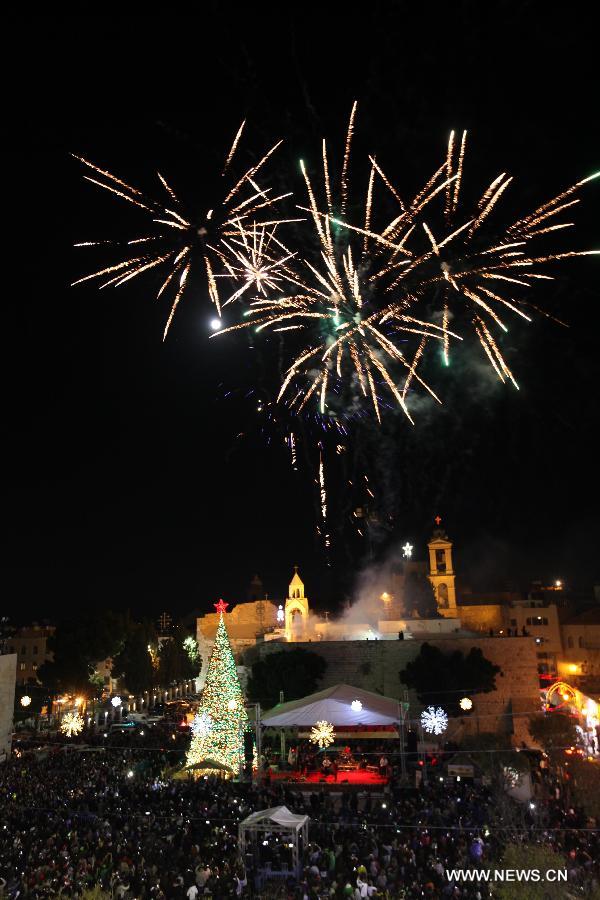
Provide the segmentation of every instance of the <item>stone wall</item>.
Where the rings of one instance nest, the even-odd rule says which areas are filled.
[[[488,731],[512,733],[514,743],[530,742],[527,726],[529,716],[541,710],[537,669],[536,647],[532,637],[492,637],[447,637],[438,641],[430,638],[429,643],[448,653],[457,650],[467,653],[474,646],[479,647],[486,658],[501,668],[501,673],[496,678],[496,690],[492,693],[475,695],[472,714],[452,722],[447,733],[448,738],[461,739],[462,735]],[[422,641],[416,640],[391,641],[387,640],[359,641],[328,641],[303,643],[268,643],[257,645],[246,651],[244,662],[250,666],[253,660],[274,652],[292,650],[301,647],[319,654],[327,661],[327,669],[320,687],[325,688],[341,682],[398,699],[403,698],[405,689],[399,678],[400,671],[419,654]],[[418,718],[422,707],[412,690],[408,697],[410,704],[410,719]]]
[[[12,654],[0,655],[0,761],[10,754],[12,733],[16,675],[17,654]]]
[[[505,628],[507,623],[506,608],[498,604],[475,604],[473,605],[458,605],[456,609],[455,613],[460,619],[462,625],[465,629],[489,633],[490,627],[495,631]]]

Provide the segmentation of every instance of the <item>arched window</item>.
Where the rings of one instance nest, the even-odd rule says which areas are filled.
[[[37,655],[38,653],[38,647],[37,645],[33,645],[32,652],[33,655]]]
[[[438,587],[438,602],[440,607],[447,608],[448,606],[448,588],[445,583],[441,583]]]
[[[582,636],[581,635],[578,639],[578,644],[579,648],[583,648],[584,645]]]
[[[569,636],[567,642],[568,648],[573,648],[573,640],[572,636]]]

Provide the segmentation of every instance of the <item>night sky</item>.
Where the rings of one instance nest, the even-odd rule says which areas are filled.
[[[525,586],[532,579],[561,579],[585,591],[600,579],[598,559],[598,298],[600,263],[592,257],[555,267],[556,281],[536,289],[536,302],[567,320],[568,330],[544,318],[511,328],[511,356],[521,392],[459,367],[449,375],[444,409],[410,425],[399,416],[380,433],[363,436],[367,451],[378,455],[379,502],[394,511],[390,529],[373,532],[370,547],[348,536],[343,523],[332,521],[335,543],[328,565],[315,535],[314,488],[308,471],[293,472],[279,435],[257,414],[257,398],[268,392],[261,351],[240,339],[208,341],[212,311],[202,282],[183,301],[165,345],[161,336],[169,305],[153,301],[161,276],[149,274],[116,290],[68,284],[103,262],[93,251],[72,249],[74,241],[141,233],[143,217],[84,181],[72,153],[84,155],[139,186],[153,186],[157,167],[187,195],[213,191],[223,157],[242,117],[250,120],[244,160],[285,136],[275,170],[304,201],[297,159],[317,160],[323,135],[339,147],[353,99],[359,100],[356,155],[374,151],[408,193],[440,165],[450,129],[469,128],[468,178],[482,189],[502,170],[515,175],[506,212],[526,212],[600,167],[597,106],[597,49],[578,3],[554,13],[545,3],[455,3],[414,12],[414,4],[370,2],[355,13],[349,4],[255,5],[256,17],[224,4],[202,4],[202,17],[160,16],[35,20],[11,25],[18,64],[5,82],[8,161],[4,169],[5,272],[4,389],[3,609],[19,621],[57,616],[93,603],[146,615],[209,607],[220,596],[231,602],[244,599],[250,578],[259,572],[271,597],[282,596],[294,563],[300,565],[311,599],[332,610],[362,567],[408,539],[421,548],[438,513],[456,544],[459,570],[477,587]],[[581,191],[576,232],[561,238],[561,247],[600,248],[600,182]]]

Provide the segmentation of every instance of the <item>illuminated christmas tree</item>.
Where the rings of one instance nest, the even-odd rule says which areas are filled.
[[[244,699],[223,615],[228,604],[221,600],[215,606],[220,618],[209,663],[201,701],[194,724],[198,723],[198,727],[192,726],[193,736],[187,756],[187,766],[197,766],[206,763],[206,769],[215,768],[215,764],[228,767],[236,776],[243,761],[244,747],[243,736],[248,727],[248,718],[244,705]]]

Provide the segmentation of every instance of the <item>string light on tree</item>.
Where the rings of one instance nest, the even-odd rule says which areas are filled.
[[[323,749],[334,743],[334,729],[333,725],[324,720],[320,720],[311,729],[309,740]]]
[[[423,729],[427,732],[436,735],[441,735],[447,729],[448,723],[448,717],[445,711],[440,707],[428,706],[421,714],[421,724]]]
[[[187,766],[210,769],[219,766],[237,775],[243,759],[244,732],[248,730],[248,719],[234,657],[231,649],[224,618],[228,604],[221,599],[215,606],[219,619],[214,645],[208,665],[206,679],[198,712],[192,725],[193,738],[187,754]]]
[[[77,712],[67,712],[63,718],[60,728],[62,733],[69,737],[79,734],[83,730],[84,724],[83,718]]]
[[[473,705],[473,701],[468,697],[463,697],[460,701],[460,708],[464,711],[468,711],[472,709]]]

